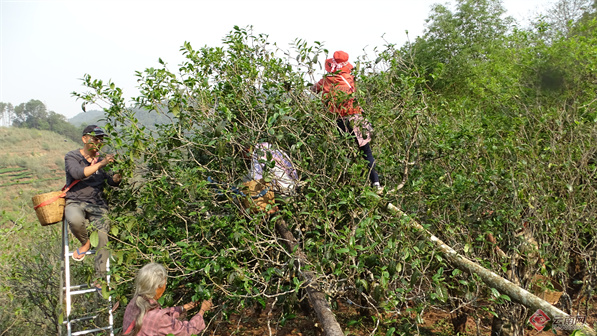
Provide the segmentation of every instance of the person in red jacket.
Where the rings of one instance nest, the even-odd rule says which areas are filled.
[[[345,51],[335,51],[333,57],[325,60],[325,69],[328,73],[312,87],[313,91],[318,93],[322,92],[322,98],[330,112],[337,115],[337,124],[340,132],[348,133],[354,136],[360,149],[363,153],[368,162],[368,166],[370,171],[369,178],[373,186],[379,193],[383,190],[380,185],[378,173],[375,168],[375,160],[372,154],[370,144],[372,127],[368,121],[362,117],[362,109],[354,97],[355,89],[354,77],[351,73],[353,66],[348,62],[349,56]]]

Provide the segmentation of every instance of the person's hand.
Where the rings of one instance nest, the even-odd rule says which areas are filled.
[[[106,154],[103,159],[98,163],[100,163],[100,167],[104,167],[110,163],[114,162],[115,161],[114,156],[113,154]]]
[[[213,305],[211,301],[212,300],[204,300],[201,304],[201,308],[199,312],[200,315],[203,316],[203,314],[211,309]]]
[[[117,173],[113,175],[112,178],[115,183],[120,183],[120,182],[122,179],[120,174],[118,173]]]
[[[199,302],[190,302],[188,303],[184,305],[183,304],[183,309],[186,311],[188,311],[195,308],[195,307],[199,305]]]

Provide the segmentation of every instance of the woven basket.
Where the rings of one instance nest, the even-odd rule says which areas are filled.
[[[532,278],[531,283],[531,290],[533,294],[546,301],[553,305],[557,303],[563,293],[563,289],[560,284],[544,276],[537,274]],[[546,284],[551,284],[555,290],[553,290],[546,288]]]
[[[65,201],[65,197],[60,197],[55,201],[45,206],[40,207],[36,209],[36,213],[39,220],[42,226],[45,226],[57,223],[62,221],[64,213]],[[36,206],[47,200],[57,196],[61,194],[61,191],[56,191],[37,195],[32,198],[33,205]]]
[[[254,180],[243,183],[243,192],[249,196],[242,198],[242,203],[245,209],[250,209],[252,213],[257,213],[261,211],[265,211],[268,205],[272,206],[268,212],[268,214],[274,213],[279,210],[275,203],[275,195],[271,188],[272,187],[271,183],[267,183],[262,180]],[[257,197],[266,187],[268,189],[263,196]]]

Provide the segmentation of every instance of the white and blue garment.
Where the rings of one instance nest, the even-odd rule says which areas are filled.
[[[289,157],[285,152],[272,148],[271,144],[264,142],[256,145],[251,156],[251,168],[249,174],[250,179],[258,180],[264,177],[265,166],[268,161],[267,154],[269,153],[274,163],[274,167],[269,169],[268,173],[275,191],[283,196],[288,196],[293,195],[298,181],[298,174]]]

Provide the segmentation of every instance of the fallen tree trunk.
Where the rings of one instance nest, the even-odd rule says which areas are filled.
[[[304,253],[282,219],[278,219],[275,225],[277,230],[287,244],[289,250],[295,257],[295,265],[306,284],[306,291],[310,302],[313,307],[324,330],[326,336],[345,336],[331,309],[327,301],[324,293],[318,290],[317,285],[314,280],[315,276],[314,272],[302,270],[302,265],[306,265],[308,261]]]
[[[549,316],[552,320],[557,317],[566,319],[569,315],[555,307],[546,301],[540,298],[489,270],[457,253],[456,251],[427,230],[397,207],[388,202],[387,209],[402,219],[405,219],[405,224],[411,228],[415,228],[425,233],[430,241],[434,243],[438,249],[442,251],[448,260],[450,260],[454,265],[467,272],[476,274],[489,286],[507,295],[513,300],[523,305],[532,310],[536,310],[540,309]],[[595,336],[596,332],[585,323],[580,329],[584,334]]]

